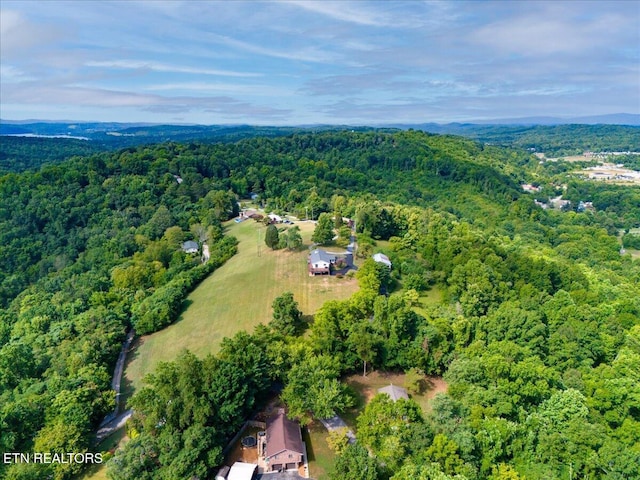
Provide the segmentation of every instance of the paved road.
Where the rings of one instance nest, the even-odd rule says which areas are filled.
[[[117,430],[123,427],[128,419],[130,418],[133,413],[133,411],[129,409],[119,415],[117,415],[108,422],[101,425],[96,435],[96,443],[100,443],[104,439],[110,435]]]
[[[126,410],[123,414],[119,415],[120,408],[121,384],[124,366],[126,360],[126,356],[136,332],[132,329],[128,334],[124,343],[117,361],[112,380],[112,388],[116,393],[116,403],[114,411],[107,415],[100,424],[99,429],[96,435],[96,443],[98,443],[116,430],[122,427],[126,421],[132,414],[132,410]]]

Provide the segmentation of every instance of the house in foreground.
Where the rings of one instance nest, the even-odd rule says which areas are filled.
[[[278,414],[267,421],[265,444],[259,446],[263,455],[266,466],[265,472],[275,472],[289,470],[296,470],[304,464],[304,454],[305,450],[302,439],[300,427],[298,423],[287,418],[283,411]]]
[[[311,251],[308,257],[308,270],[310,275],[330,275],[331,271],[331,266],[335,264],[336,260],[336,256],[332,255],[325,251],[320,249],[316,249]]]

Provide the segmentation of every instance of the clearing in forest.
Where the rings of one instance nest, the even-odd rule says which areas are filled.
[[[134,388],[139,388],[144,375],[153,371],[159,361],[172,361],[184,347],[201,357],[217,352],[223,338],[232,336],[239,331],[252,331],[257,324],[270,322],[272,313],[272,301],[286,291],[291,291],[305,317],[311,315],[326,301],[349,298],[358,288],[355,278],[341,278],[325,276],[309,277],[306,260],[311,236],[315,227],[313,222],[295,222],[300,228],[304,246],[300,251],[271,250],[264,243],[266,227],[252,220],[247,220],[241,223],[227,222],[225,234],[238,238],[238,253],[202,282],[186,299],[184,311],[176,322],[163,330],[140,338],[128,358],[123,385],[125,396],[129,396]],[[281,230],[288,225],[277,225]]]
[[[351,427],[355,426],[355,419],[361,412],[369,401],[378,393],[378,389],[392,384],[400,387],[404,387],[405,381],[405,374],[379,371],[369,372],[365,378],[360,374],[353,374],[346,378],[346,383],[356,392],[356,406],[350,411],[346,413],[343,417]],[[409,393],[410,398],[414,400],[421,408],[424,414],[430,413],[433,398],[440,393],[446,393],[448,386],[446,382],[440,377],[430,376],[423,377],[422,390],[419,394],[413,394]]]

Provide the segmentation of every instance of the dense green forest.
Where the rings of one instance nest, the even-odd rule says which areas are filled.
[[[75,139],[46,138],[34,137],[22,137],[2,136],[0,140],[0,173],[21,172],[26,170],[37,169],[44,165],[60,163],[74,156],[85,156],[105,150],[98,145],[85,140]]]
[[[88,155],[93,152],[117,150],[121,148],[169,142],[230,143],[244,139],[257,137],[270,138],[298,134],[340,131],[371,132],[374,128],[366,127],[317,125],[312,127],[276,127],[239,125],[235,126],[215,125],[145,125],[110,123],[42,123],[14,124],[0,123],[0,172],[18,172],[64,161],[74,155]],[[551,157],[581,154],[586,151],[601,152],[623,151],[640,152],[640,128],[636,126],[612,125],[571,125],[539,126],[455,124],[429,124],[391,128],[377,128],[378,132],[391,132],[408,129],[440,134],[450,134],[466,137],[485,144],[498,145],[519,150],[542,152]],[[9,135],[74,136],[86,139],[68,138],[45,138],[13,137]]]
[[[273,323],[224,341],[220,354],[200,359],[186,352],[173,362],[162,364],[133,397],[132,440],[111,459],[110,475],[115,479],[208,478],[220,463],[222,447],[274,386],[283,385],[281,398],[303,423],[349,407],[353,399],[340,379],[369,365],[377,369],[443,375],[449,384],[448,394],[437,397],[429,416],[410,401],[393,404],[375,398],[357,420],[357,444],[342,449],[332,478],[445,478],[639,478],[640,469],[640,263],[619,252],[618,231],[640,226],[640,189],[567,180],[564,172],[546,170],[528,151],[481,144],[468,139],[417,132],[335,132],[245,139],[234,143],[164,143],[71,157],[63,163],[0,178],[0,451],[90,451],[95,428],[115,404],[109,378],[127,329],[150,333],[176,320],[187,292],[235,253],[235,240],[224,236],[220,223],[238,214],[237,200],[255,194],[267,210],[319,217],[323,214],[356,218],[362,256],[380,239],[394,266],[392,273],[367,259],[356,273],[361,289],[348,300],[325,303],[310,325],[302,324],[288,296],[275,305]],[[592,201],[596,211],[542,210],[519,185],[534,180],[552,195],[562,181],[572,202]],[[52,465],[2,465],[0,474],[12,479],[69,478],[80,468],[74,464]],[[435,284],[445,292],[443,304],[416,310],[415,296]],[[180,249],[187,238],[210,245],[211,260],[206,263]]]

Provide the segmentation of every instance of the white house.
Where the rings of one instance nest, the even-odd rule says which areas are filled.
[[[185,253],[193,254],[194,253],[198,253],[199,249],[198,243],[194,241],[187,241],[182,244],[182,248]]]
[[[387,256],[381,253],[375,253],[372,258],[375,262],[384,264],[385,265],[389,268],[390,268],[392,267],[392,263]]]
[[[330,254],[323,250],[319,249],[315,249],[309,254],[308,261],[308,267],[310,275],[323,274],[330,274],[330,269],[332,264],[336,263],[336,257]]]

